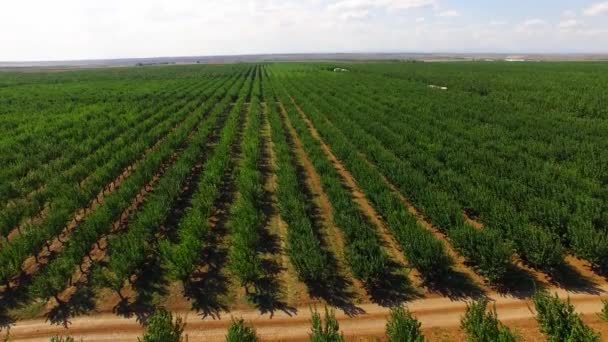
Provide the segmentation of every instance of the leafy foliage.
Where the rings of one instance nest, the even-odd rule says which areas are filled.
[[[569,301],[562,301],[557,295],[553,296],[546,292],[538,292],[533,298],[534,303],[537,313],[537,317],[541,330],[548,337],[549,341],[555,342],[562,341],[572,341],[591,342],[600,341],[599,335],[583,323],[579,315],[575,312],[574,307]]]
[[[601,310],[600,316],[604,321],[608,321],[608,300],[604,300],[602,301],[603,305],[602,312]]]
[[[288,145],[289,140],[278,113],[280,109],[276,103],[272,104],[268,101],[267,107],[272,139],[276,157],[276,169],[278,187],[277,192],[278,204],[281,216],[288,224],[287,237],[287,252],[293,265],[298,273],[299,278],[308,283],[319,283],[326,284],[328,279],[334,275],[335,270],[329,260],[329,255],[321,246],[321,242],[314,230],[312,219],[308,214],[310,207],[296,172],[296,158]],[[274,96],[274,90],[268,86],[263,92],[268,96]]]
[[[321,316],[315,309],[312,313],[312,331],[310,335],[310,342],[344,342],[344,337],[342,333],[341,334],[339,328],[339,324],[335,316],[334,311],[325,307],[325,315],[324,320]]]
[[[259,82],[252,82],[251,102],[246,121],[246,125],[241,144],[241,157],[236,176],[236,184],[238,195],[231,208],[231,215],[229,221],[232,235],[229,255],[230,267],[243,286],[255,285],[261,277],[263,272],[261,259],[258,253],[258,249],[260,242],[259,232],[264,219],[264,214],[261,208],[262,192],[262,177],[259,167],[261,159],[261,138],[260,134],[261,118],[261,109],[259,101],[260,86]],[[259,77],[259,68],[257,68],[255,77]]]
[[[461,321],[461,328],[467,333],[467,341],[474,342],[514,342],[518,340],[515,334],[514,334],[505,326],[498,321],[495,307],[491,311],[487,311],[488,300],[482,298],[481,300],[475,301],[469,304],[465,313]]]
[[[158,309],[150,318],[143,337],[140,341],[145,342],[180,342],[183,340],[182,336],[185,325],[180,317],[178,317],[174,320],[172,314],[164,309]]]
[[[76,341],[73,337],[69,336],[54,336],[50,338],[49,342],[74,342]],[[7,340],[8,342],[8,339]]]
[[[231,324],[228,329],[226,340],[228,342],[257,342],[258,338],[254,328],[247,326],[243,319],[234,319],[233,317]]]
[[[407,309],[401,306],[391,308],[390,316],[386,325],[386,332],[390,342],[422,342],[425,340],[421,330],[421,323],[413,317]]]

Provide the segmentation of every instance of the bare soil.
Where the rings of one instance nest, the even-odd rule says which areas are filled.
[[[298,161],[298,167],[300,172],[304,179],[312,203],[316,210],[313,217],[321,228],[319,232],[324,246],[328,247],[332,255],[335,257],[339,274],[345,279],[349,279],[352,283],[347,285],[346,293],[350,291],[357,301],[370,301],[362,283],[354,277],[345,258],[345,239],[339,227],[337,227],[333,219],[333,207],[326,193],[324,192],[320,176],[309,158],[297,133],[287,118],[286,110],[282,103],[278,103],[281,111],[281,118],[287,132],[294,153]]]
[[[386,224],[381,216],[372,205],[358,185],[354,177],[334,154],[331,149],[324,141],[310,120],[301,108],[296,104],[294,99],[291,98],[299,114],[307,126],[312,135],[320,144],[324,153],[337,171],[346,186],[350,191],[353,199],[368,220],[376,229],[384,247],[392,258],[402,267],[406,267],[408,263],[399,245],[389,230]],[[409,271],[411,278],[415,279],[414,285],[418,287],[422,285],[421,277],[418,271],[412,268]]]
[[[198,313],[185,310],[176,310],[177,314],[184,318],[189,341],[224,341],[226,330],[232,317],[241,317],[255,326],[258,334],[265,341],[307,341],[310,328],[310,307],[299,307],[296,314],[279,312],[273,315],[262,314],[257,310],[239,310],[214,318],[202,319]],[[133,341],[142,334],[143,329],[135,317],[129,318],[122,318],[109,313],[101,313],[94,316],[74,318],[68,329],[58,326],[54,326],[43,320],[27,320],[16,323],[10,330],[11,340],[26,341],[48,341],[49,336],[67,334],[86,341]],[[408,307],[421,322],[423,330],[429,341],[451,341],[464,340],[464,334],[459,330],[460,319],[466,308],[466,301],[455,301],[445,298],[427,298],[409,302]],[[341,329],[349,341],[364,341],[385,340],[384,331],[389,309],[373,304],[360,305],[364,313],[352,317],[340,311],[336,313]],[[535,312],[531,301],[507,296],[498,296],[493,296],[499,318],[503,323],[519,332],[524,341],[540,341],[545,340],[534,319]],[[557,290],[558,295],[562,298],[569,297],[577,312],[581,313],[585,322],[605,337],[608,336],[608,324],[599,320],[595,314],[601,310],[601,303],[598,296]],[[0,337],[4,336],[8,331],[4,330],[0,333]],[[608,290],[605,286],[602,291]]]

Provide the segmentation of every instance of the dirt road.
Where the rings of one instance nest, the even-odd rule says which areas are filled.
[[[283,312],[276,312],[272,317],[268,314],[262,315],[257,311],[235,311],[224,315],[219,319],[203,318],[195,312],[179,312],[186,322],[186,332],[189,341],[224,341],[225,332],[232,316],[244,318],[255,326],[260,337],[266,341],[302,341],[307,339],[310,328],[310,308],[301,306],[293,316]],[[10,341],[48,341],[49,336],[67,334],[86,341],[136,341],[143,331],[135,318],[128,319],[119,317],[110,313],[101,313],[96,315],[74,318],[67,330],[60,326],[54,326],[43,320],[30,320],[18,322],[10,330]],[[467,304],[463,301],[455,301],[445,298],[429,298],[409,302],[408,307],[421,322],[425,333],[433,340],[461,340],[462,333],[458,331],[459,322]],[[359,307],[366,312],[351,318],[341,312],[336,313],[342,328],[349,341],[360,341],[383,336],[388,309],[374,304],[363,304]],[[499,317],[504,323],[517,329],[521,328],[522,337],[527,341],[534,341],[542,339],[534,320],[533,304],[528,300],[495,296],[494,299]],[[557,292],[561,298],[569,297],[577,310],[594,329],[601,332],[606,340],[608,337],[608,323],[602,322],[595,316],[601,309],[601,301],[599,296],[579,293],[570,293],[562,290]],[[602,291],[607,294],[608,286],[603,286]],[[0,338],[5,336],[6,330],[0,332]]]

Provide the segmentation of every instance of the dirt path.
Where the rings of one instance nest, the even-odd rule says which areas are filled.
[[[290,98],[300,116],[307,126],[313,138],[319,142],[324,153],[333,165],[350,191],[355,202],[364,214],[376,228],[383,245],[391,257],[401,265],[405,267],[408,263],[399,245],[389,230],[381,215],[377,212],[358,185],[355,179],[338,158],[334,154],[331,149],[325,142],[313,124],[305,113],[296,103],[294,99]],[[420,274],[417,270],[412,268],[409,271],[410,278],[414,279],[413,286],[422,287],[422,278]]]
[[[267,220],[265,229],[276,239],[277,249],[276,254],[272,256],[276,262],[280,265],[281,270],[279,274],[279,278],[285,292],[284,296],[288,305],[296,305],[300,303],[309,301],[305,284],[299,281],[297,273],[290,261],[286,251],[287,249],[287,244],[286,240],[288,227],[286,222],[281,217],[279,211],[277,193],[277,178],[276,171],[277,167],[276,162],[275,150],[271,135],[271,128],[268,119],[268,112],[265,103],[262,103],[263,112],[262,117],[262,127],[261,131],[263,151],[262,173],[265,180],[264,188],[265,198],[264,208]]]
[[[96,209],[99,205],[103,204],[105,198],[113,193],[124,181],[128,177],[132,174],[148,155],[158,149],[171,133],[183,124],[186,118],[170,130],[161,138],[156,141],[153,146],[149,147],[145,152],[137,161],[127,167],[114,179],[107,184],[91,201],[87,207],[78,209],[73,215],[72,219],[64,228],[60,234],[47,243],[45,247],[34,256],[30,256],[24,261],[22,269],[24,270],[23,274],[27,275],[31,275],[37,272],[41,265],[45,265],[51,256],[61,251],[65,242],[68,240],[73,230],[77,228],[82,221]],[[202,114],[190,130],[184,144],[191,140],[193,135],[208,117]],[[138,202],[142,201],[145,194],[152,189],[149,183],[143,192],[137,195],[133,201]],[[159,172],[162,174],[164,168],[168,165],[173,163],[178,153],[174,153],[168,161],[162,165]],[[13,278],[10,286],[18,286],[21,275]],[[150,183],[156,182],[154,178]],[[120,221],[124,220],[122,215]],[[183,150],[182,146],[178,151]]]
[[[295,130],[287,118],[286,110],[282,103],[279,102],[280,114],[298,163],[297,167],[301,169],[304,179],[307,188],[310,192],[314,206],[317,211],[315,218],[323,229],[320,231],[323,241],[323,245],[328,247],[332,254],[335,256],[339,273],[346,279],[352,281],[352,289],[356,294],[359,299],[369,299],[362,283],[354,277],[345,258],[345,239],[339,227],[337,227],[333,220],[333,207],[326,193],[324,192],[320,176],[316,171],[303,146]]]
[[[433,233],[435,237],[443,242],[447,253],[454,261],[454,269],[458,272],[464,274],[474,281],[476,286],[480,287],[485,292],[489,292],[490,288],[486,286],[486,282],[484,278],[476,273],[473,269],[466,264],[464,257],[453,248],[447,236],[431,223],[399,190],[395,185],[382,174],[381,175],[382,179],[399,198],[410,214],[414,216],[420,225]],[[363,159],[372,166],[375,167],[364,155],[358,152]]]
[[[184,119],[159,136],[153,144],[144,151],[142,155],[138,157],[136,161],[123,168],[119,175],[109,182],[98,192],[96,196],[92,198],[88,206],[84,208],[79,208],[73,215],[72,221],[67,225],[62,234],[69,233],[69,229],[76,226],[99,205],[103,203],[104,197],[108,196],[121,185],[124,180],[128,177],[147,156],[159,148],[173,132],[183,125],[195,110],[192,110]],[[26,224],[38,225],[42,223],[48,213],[48,202],[42,209],[32,217],[26,220],[24,224],[19,225],[11,230],[7,237],[10,242],[21,233],[22,227]],[[92,172],[79,182],[79,187],[84,187],[90,180],[94,173]],[[189,138],[193,135],[196,129],[206,116],[201,116],[189,133]]]
[[[300,307],[295,315],[291,316],[282,312],[277,312],[272,318],[268,315],[261,315],[257,310],[234,311],[217,319],[202,319],[195,312],[183,311],[177,312],[186,322],[186,333],[191,341],[225,341],[225,332],[232,316],[244,318],[255,326],[260,337],[265,341],[307,341],[310,325],[310,311],[308,307]],[[67,330],[59,326],[53,326],[43,320],[30,320],[17,323],[10,330],[11,341],[48,341],[49,336],[61,334],[70,334],[78,339],[82,338],[86,341],[134,341],[143,331],[135,318],[125,319],[106,312],[95,316],[74,318]],[[452,341],[463,334],[458,329],[461,317],[466,307],[466,301],[452,301],[446,298],[431,298],[418,300],[409,303],[408,307],[422,324],[422,328],[431,341],[437,341],[448,335]],[[533,305],[527,300],[497,296],[495,302],[499,318],[508,326],[521,330],[524,341],[536,341],[542,339],[535,322]],[[348,316],[340,312],[336,313],[342,330],[350,341],[356,336],[363,337],[356,340],[371,340],[364,337],[383,337],[388,309],[374,304],[360,305],[366,313],[356,316]],[[558,295],[563,298],[569,297],[578,312],[582,314],[586,323],[604,336],[608,336],[608,324],[600,322],[595,314],[601,310],[601,301],[596,295],[569,293],[563,290],[557,290]],[[5,336],[7,330],[0,332],[0,337]],[[608,287],[604,287],[603,291],[608,291]]]

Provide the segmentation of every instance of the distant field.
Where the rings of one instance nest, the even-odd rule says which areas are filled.
[[[433,63],[308,63],[157,66],[52,72],[2,72],[0,76],[0,321],[8,327],[19,320],[44,317],[52,323],[67,323],[76,317],[100,312],[143,319],[161,305],[176,311],[194,311],[210,319],[228,312],[295,313],[324,302],[346,313],[345,320],[365,314],[361,306],[372,304],[388,307],[416,300],[418,310],[424,315],[424,299],[463,301],[484,296],[515,298],[522,308],[539,288],[569,293],[591,327],[606,334],[606,325],[594,316],[607,289],[608,250],[608,62],[475,63],[471,62]],[[526,325],[524,341],[542,337],[534,322]],[[458,335],[458,324],[446,319],[446,331]],[[441,338],[431,323],[423,328],[435,339]],[[382,336],[374,326],[360,335]],[[515,312],[510,320],[529,320]],[[359,336],[355,325],[348,336]],[[462,315],[464,304],[453,312]]]

